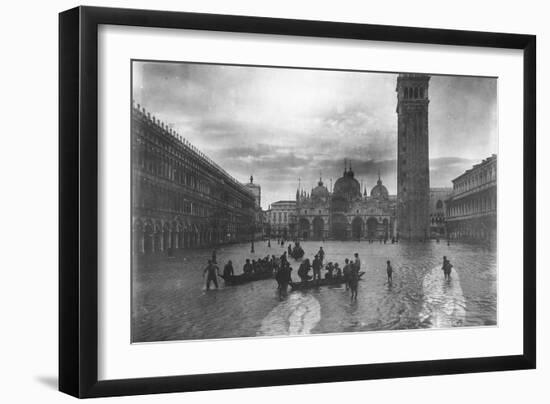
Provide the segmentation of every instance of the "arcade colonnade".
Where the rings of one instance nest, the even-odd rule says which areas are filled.
[[[395,236],[395,220],[390,216],[349,216],[337,213],[329,217],[316,216],[311,218],[301,217],[297,225],[297,232],[296,236],[301,239],[310,239],[314,240],[329,239],[346,240],[350,239],[354,240],[361,239],[389,239]]]
[[[188,248],[204,247],[224,243],[248,241],[258,227],[258,209],[255,197],[251,191],[169,127],[150,114],[138,104],[134,104],[132,112],[132,247],[134,254],[144,254]]]
[[[181,222],[183,221],[168,221],[145,219],[135,219],[133,229],[133,251],[138,254],[152,253],[201,247],[219,244],[227,241],[226,234],[220,229],[209,228],[203,225],[197,225]]]

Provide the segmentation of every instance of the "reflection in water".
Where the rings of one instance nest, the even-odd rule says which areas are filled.
[[[462,290],[458,273],[454,270],[451,280],[442,280],[442,271],[440,266],[435,267],[424,276],[423,285],[423,306],[419,316],[421,322],[429,322],[430,325],[437,328],[444,328],[463,325],[465,317],[465,301]]]
[[[322,244],[326,253],[325,261],[337,262],[342,266],[344,258],[352,258],[354,252],[359,252],[365,274],[359,284],[358,302],[350,303],[350,293],[343,287],[326,287],[305,292],[293,292],[282,302],[278,299],[275,280],[270,279],[237,286],[225,287],[220,279],[220,290],[206,291],[202,270],[212,250],[197,250],[181,253],[174,258],[160,257],[140,258],[133,272],[133,290],[132,333],[134,342],[213,338],[248,337],[259,335],[285,335],[440,327],[496,325],[497,292],[496,252],[475,246],[462,244],[428,243],[370,244],[362,242],[302,242],[307,257],[311,257]],[[241,272],[245,258],[259,258],[269,254],[281,255],[285,248],[260,242],[255,245],[256,254],[250,254],[249,244],[225,246],[216,251],[220,267],[231,258],[237,273]],[[447,256],[453,265],[451,282],[444,281],[441,266],[443,254]],[[385,267],[389,258],[394,269],[393,283],[388,285]],[[298,262],[291,260],[293,279],[297,280]]]
[[[271,336],[278,335],[298,335],[309,334],[313,328],[320,320],[320,304],[312,294],[299,292],[290,294],[287,300],[278,304],[262,321],[261,328],[257,335],[267,335]]]

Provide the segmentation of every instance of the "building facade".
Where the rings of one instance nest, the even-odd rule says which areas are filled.
[[[396,87],[398,103],[397,102],[398,125],[397,183],[397,220],[400,237],[411,239],[426,239],[429,235],[430,224],[429,211],[430,190],[429,171],[429,150],[428,107],[429,103],[428,88],[430,76],[421,74],[399,74]]]
[[[146,254],[155,252],[206,246],[250,240],[256,226],[257,214],[256,199],[254,194],[206,156],[149,113],[137,103],[132,108],[131,136],[132,148],[132,200],[133,252],[137,254]]]
[[[446,216],[445,202],[452,192],[452,188],[430,188],[430,207],[429,211],[430,219],[430,236],[433,238],[441,238],[446,237]]]
[[[496,241],[497,221],[497,156],[494,154],[453,180],[453,192],[446,202],[447,224],[447,231],[450,238],[455,239],[470,240],[492,242]]]
[[[288,200],[283,200],[272,203],[269,208],[265,213],[266,217],[266,226],[265,233],[267,237],[290,238],[294,231],[294,225],[291,219],[295,213],[296,207],[296,201]]]
[[[396,198],[389,195],[380,178],[368,195],[365,187],[363,193],[350,165],[349,170],[346,166],[343,175],[335,182],[333,191],[329,192],[321,178],[315,188],[308,192],[298,189],[296,195],[296,209],[292,221],[293,236],[299,239],[311,239],[315,240],[334,239],[338,240],[381,239],[388,239],[395,236],[395,217]]]

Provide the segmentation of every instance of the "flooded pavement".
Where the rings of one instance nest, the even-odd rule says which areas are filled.
[[[345,259],[358,252],[362,262],[361,270],[366,272],[359,284],[357,302],[350,303],[350,293],[343,287],[324,287],[304,292],[291,292],[284,301],[279,301],[274,278],[236,286],[225,286],[220,278],[220,290],[206,291],[203,270],[212,253],[211,249],[178,252],[175,257],[158,256],[142,257],[136,260],[132,278],[132,341],[137,342],[218,338],[250,337],[262,335],[290,335],[422,328],[497,325],[497,273],[496,252],[477,245],[453,243],[449,247],[443,242],[384,244],[379,243],[326,241],[322,242],[304,241],[302,245],[310,259],[322,245],[326,253],[325,262],[338,262],[342,268]],[[285,251],[283,247],[260,242],[255,244],[255,254],[250,254],[250,244],[229,245],[217,248],[217,259],[221,271],[227,260],[232,260],[236,275],[241,272],[246,258],[256,259],[274,254],[278,257]],[[444,281],[441,265],[444,254],[452,262],[453,270],[450,281]],[[394,270],[392,285],[386,282],[386,260],[391,261]],[[290,259],[293,281],[298,281],[297,270],[300,262]]]

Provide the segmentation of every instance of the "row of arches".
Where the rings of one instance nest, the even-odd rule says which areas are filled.
[[[175,221],[170,222],[166,221],[145,219],[143,220],[138,219],[134,221],[132,235],[132,250],[134,254],[147,254],[159,252],[172,252],[176,250],[208,246],[230,241],[238,240],[239,234],[244,234],[244,232],[239,232],[234,225],[229,224],[214,226],[210,226],[206,223],[194,223]]]
[[[422,87],[405,87],[404,90],[404,98],[407,99],[423,99],[424,97],[424,88]]]
[[[350,224],[347,218],[344,214],[336,214],[331,217],[330,230],[325,224],[325,220],[321,217],[315,217],[311,222],[306,218],[301,218],[298,223],[298,236],[303,239],[311,239],[320,240],[328,237],[340,240],[365,238],[370,239],[387,238],[391,237],[392,233],[390,225],[390,221],[386,218],[380,220],[375,217],[370,217],[365,220],[358,216],[352,219]]]
[[[497,228],[496,219],[496,215],[480,219],[476,219],[453,221],[449,222],[448,229],[448,237],[452,239],[458,240],[489,241],[491,242],[496,240],[496,234]]]

